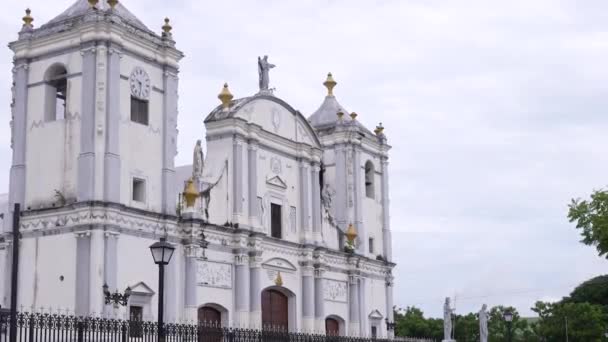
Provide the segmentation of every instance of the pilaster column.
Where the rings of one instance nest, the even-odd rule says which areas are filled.
[[[359,285],[359,275],[350,274],[349,277],[349,334],[353,336],[360,336],[360,320]]]
[[[390,210],[389,190],[388,159],[383,157],[382,162],[382,176],[381,180],[382,192],[383,237],[383,250],[386,260],[392,261],[392,240],[390,226],[390,215],[389,208]]]
[[[250,277],[249,256],[243,252],[239,252],[235,257],[235,287],[236,285],[235,294],[235,311],[234,320],[236,325],[240,327],[248,327],[249,323],[250,301],[249,294],[250,296]]]
[[[336,207],[336,213],[335,211],[336,222],[342,230],[344,232],[350,222],[347,222],[347,182],[346,159],[346,150],[344,145],[340,144],[335,146],[335,155],[336,163],[335,168],[336,172],[335,177],[336,187],[335,185],[336,197],[335,205]]]
[[[185,275],[184,298],[186,319],[197,321],[197,296],[196,292],[197,282],[197,254],[198,246],[194,245],[185,245],[184,248],[185,270]]]
[[[75,311],[76,315],[88,315],[90,311],[89,292],[90,294],[90,279],[89,272],[91,265],[90,251],[91,245],[91,235],[90,230],[86,232],[82,232],[76,233],[76,256],[75,261],[76,265],[75,294]]]
[[[0,302],[1,307],[10,307],[11,284],[12,264],[12,240],[9,241],[5,241],[4,245],[0,245],[1,252],[3,252],[4,256],[3,260],[2,268],[4,276],[0,285],[2,288]]]
[[[178,256],[182,253],[182,251],[178,243],[170,262],[165,268],[165,289],[164,296],[165,294],[164,303],[165,308],[164,315],[164,319],[166,323],[175,323],[179,321],[178,312],[178,293],[180,293],[179,288],[180,279],[178,270],[183,267],[182,260],[184,260]]]
[[[310,332],[314,331],[315,305],[315,291],[314,268],[312,265],[306,265],[301,268],[302,272],[302,318],[303,316],[302,329],[306,332]]]
[[[249,297],[250,301],[250,328],[256,329],[260,329],[262,325],[261,297],[262,285],[262,269],[261,265],[262,261],[262,251],[255,251],[255,252],[250,253],[249,267],[250,265],[250,293]]]
[[[315,329],[319,332],[325,332],[325,300],[324,296],[325,282],[324,278],[325,272],[325,268],[320,267],[314,270],[314,274],[315,288],[314,286],[315,318],[316,323]]]
[[[177,152],[177,127],[178,105],[178,81],[177,70],[171,67],[165,66],[163,77],[164,92],[163,97],[163,121],[162,125],[163,143],[162,155],[163,159],[162,178],[162,207],[163,213],[168,214],[175,215],[176,204],[175,203],[176,185],[174,159]]]
[[[256,141],[251,140],[248,145],[248,202],[249,222],[250,226],[256,230],[258,230],[260,226],[258,210],[257,197],[257,154],[258,146]]]
[[[390,275],[386,277],[386,307],[387,309],[386,316],[389,322],[394,322],[393,298],[393,288],[394,276]],[[388,330],[387,333],[389,339],[394,339],[394,329],[392,330]]]
[[[119,284],[117,284],[117,269],[118,265],[117,254],[117,245],[119,233],[115,232],[105,232],[104,235],[105,246],[104,247],[104,283],[108,285],[110,291],[112,292],[115,290],[123,291],[129,285],[124,285],[124,288],[119,288]],[[109,313],[113,312],[112,307],[108,305],[104,305],[104,313]]]
[[[348,166],[353,168],[354,191],[354,224],[357,230],[358,238],[357,250],[360,255],[368,255],[368,235],[363,220],[363,202],[366,195],[363,186],[365,182],[362,174],[361,153],[361,149],[357,146],[353,146],[353,152],[352,165]]]
[[[12,228],[12,215],[15,203],[20,203],[23,210],[26,206],[25,199],[26,163],[26,145],[27,123],[28,82],[29,70],[29,65],[26,60],[14,60],[13,77],[13,101],[11,105],[12,109],[11,134],[11,144],[13,152],[9,186],[9,210],[10,214],[5,217],[5,230],[9,232]]]
[[[104,302],[102,289],[104,281],[103,277],[104,273],[104,232],[100,229],[95,229],[90,232],[90,268],[89,272],[90,282],[90,290],[89,294],[90,302],[89,312],[99,314],[103,312]]]
[[[233,141],[233,160],[232,164],[233,184],[233,224],[240,223],[241,217],[243,213],[243,150],[242,141],[235,137]]]
[[[113,44],[108,48],[107,63],[107,77],[106,117],[105,124],[106,128],[105,133],[104,176],[104,200],[109,202],[120,203],[121,170],[120,147],[120,88],[121,84],[120,75],[120,62],[122,55],[120,48]]]
[[[315,244],[320,245],[322,244],[322,222],[321,205],[320,198],[321,194],[320,183],[319,179],[320,167],[318,163],[313,163],[311,170],[312,199],[312,215],[313,237]]]
[[[80,151],[78,159],[78,180],[77,201],[89,201],[94,199],[95,181],[95,104],[96,64],[96,47],[93,45],[84,48],[81,52],[83,58],[82,67],[82,86],[81,90],[82,94],[81,103],[82,107],[81,112]]]
[[[309,204],[309,173],[307,163],[306,161],[301,161],[299,166],[300,192],[300,206],[299,210],[300,214],[300,230],[303,242],[311,242],[312,238],[312,233],[310,225]]]
[[[367,279],[360,276],[359,279],[359,284],[358,288],[359,292],[359,315],[360,333],[359,331],[360,336],[368,336],[372,334],[369,327],[368,320],[367,303],[367,294],[366,287]],[[377,331],[378,335],[380,336],[380,331]]]

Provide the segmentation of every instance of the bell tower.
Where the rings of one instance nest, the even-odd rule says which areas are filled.
[[[160,35],[153,32],[116,0],[79,0],[60,15],[38,28],[34,27],[34,14],[28,8],[18,40],[9,44],[14,53],[12,119],[11,123],[13,156],[11,168],[9,206],[21,202],[23,210],[45,209],[92,201],[119,204],[152,212],[174,215],[176,200],[174,158],[176,154],[178,69],[183,53],[176,49],[169,18],[165,20]]]

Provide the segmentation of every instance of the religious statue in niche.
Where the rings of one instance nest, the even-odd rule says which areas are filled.
[[[195,145],[193,156],[193,174],[192,176],[195,181],[200,181],[202,177],[203,173],[204,163],[204,154],[202,150],[201,141],[202,140],[197,140],[196,147]]]
[[[275,65],[268,62],[268,57],[266,54],[263,58],[259,57],[258,58],[259,85],[260,92],[269,92],[269,70],[275,67]]]

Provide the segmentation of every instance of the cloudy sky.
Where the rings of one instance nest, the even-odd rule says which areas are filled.
[[[226,80],[236,97],[251,95],[257,90],[256,56],[267,53],[277,66],[270,75],[277,95],[308,115],[321,104],[325,91],[321,84],[329,70],[338,82],[335,92],[340,102],[370,128],[383,121],[392,149],[391,157],[391,207],[396,274],[395,303],[400,306],[416,305],[432,316],[440,316],[444,296],[455,297],[457,313],[477,310],[482,303],[515,305],[525,315],[536,300],[559,299],[584,279],[608,272],[608,261],[597,257],[593,248],[580,245],[578,233],[566,219],[569,198],[587,196],[592,189],[607,186],[608,66],[608,3],[602,0],[572,1],[538,0],[488,1],[314,0],[304,1],[266,0],[262,1],[122,0],[124,4],[153,30],[159,31],[165,16],[171,17],[177,46],[187,54],[181,67],[178,165],[188,163],[193,142],[204,135],[203,118],[218,102],[216,96]],[[37,26],[51,19],[75,0],[5,1],[0,12],[0,39],[4,44],[16,38],[25,6],[31,6]],[[10,50],[0,49],[0,160],[0,193],[7,191],[11,153],[9,145]]]

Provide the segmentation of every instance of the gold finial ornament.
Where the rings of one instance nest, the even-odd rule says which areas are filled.
[[[170,24],[170,20],[169,18],[165,18],[164,20],[165,24],[162,27],[163,32],[166,34],[167,34],[171,33],[172,27]]]
[[[328,89],[328,93],[327,96],[333,96],[333,89],[337,84],[337,83],[333,78],[331,71],[330,73],[328,73],[326,81],[322,84]]]
[[[32,24],[34,20],[34,19],[31,15],[31,11],[28,7],[25,12],[26,14],[22,19],[24,23],[24,26],[30,27],[34,26]]]
[[[233,96],[230,92],[228,88],[228,84],[226,83],[225,83],[222,90],[218,96],[218,98],[222,103],[223,108],[226,109],[229,107],[230,102],[233,98]]]
[[[282,273],[278,272],[274,282],[275,282],[275,285],[281,287],[279,286],[283,286],[283,281],[281,275],[281,274]]]
[[[357,113],[353,112],[350,114],[350,118],[351,116],[352,120],[356,120],[356,119],[358,115]]]
[[[342,121],[343,119],[344,113],[342,111],[338,111],[337,114],[339,120]]]
[[[99,1],[100,0],[88,0],[89,4],[91,8],[95,8]]]
[[[345,234],[346,238],[347,238],[348,242],[352,244],[357,237],[358,236],[355,228],[353,224],[351,223],[348,228]]]
[[[107,3],[110,5],[111,9],[114,9],[117,5],[119,2],[118,0],[107,0]]]
[[[374,131],[375,134],[377,135],[381,135],[383,133],[384,129],[384,128],[382,124],[383,123],[379,123],[379,124]]]
[[[187,207],[190,208],[194,207],[196,200],[197,199],[199,195],[192,178],[190,178],[187,182],[187,184],[184,190],[183,196],[185,197]]]

